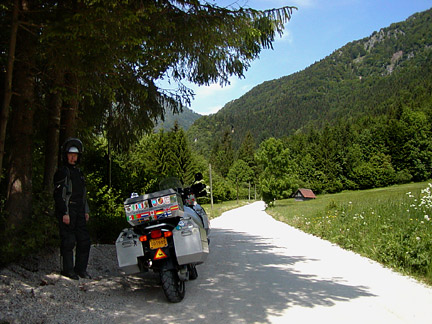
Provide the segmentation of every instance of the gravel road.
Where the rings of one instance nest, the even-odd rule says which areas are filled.
[[[89,271],[93,276],[92,280],[73,281],[59,275],[58,252],[47,251],[44,256],[13,265],[0,271],[0,323],[149,323],[154,322],[167,323],[307,323],[314,321],[321,323],[432,323],[432,288],[387,269],[372,261],[277,221],[265,213],[263,202],[257,202],[225,213],[219,218],[212,220],[211,251],[206,263],[197,267],[199,274],[198,279],[186,283],[186,297],[181,303],[171,304],[166,301],[155,274],[139,276],[122,276],[118,271],[114,245],[100,245],[92,247]]]

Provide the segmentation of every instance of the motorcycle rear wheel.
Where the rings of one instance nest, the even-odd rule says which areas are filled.
[[[182,301],[185,295],[185,282],[180,280],[176,270],[166,270],[160,272],[160,277],[164,293],[169,302],[176,303]]]

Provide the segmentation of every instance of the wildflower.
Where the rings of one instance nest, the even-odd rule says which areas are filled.
[[[430,183],[429,182],[429,187],[425,188],[426,189],[421,190],[422,195],[419,207],[424,206],[424,208],[432,208],[432,192],[431,194],[432,184]]]
[[[429,221],[430,219],[428,215],[425,215],[424,218],[426,221]]]
[[[419,241],[421,240],[420,237],[416,237],[416,240]]]

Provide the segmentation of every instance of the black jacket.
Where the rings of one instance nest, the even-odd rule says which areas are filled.
[[[89,213],[89,209],[86,197],[86,189],[84,176],[81,170],[77,167],[68,165],[69,166],[64,166],[58,169],[54,176],[54,196],[56,212],[61,215],[68,215],[71,206],[75,206],[80,209],[84,208],[85,213]]]

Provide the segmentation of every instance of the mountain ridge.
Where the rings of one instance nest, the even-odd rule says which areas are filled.
[[[263,82],[239,98],[228,103],[216,114],[199,118],[188,131],[188,138],[194,142],[194,148],[203,154],[209,154],[214,144],[214,139],[221,137],[224,132],[234,128],[233,145],[238,148],[246,133],[250,131],[256,139],[256,145],[267,138],[288,136],[311,127],[321,127],[340,118],[356,118],[369,114],[373,115],[390,113],[397,108],[398,100],[405,95],[406,91],[413,92],[417,85],[423,87],[422,91],[431,90],[429,81],[424,80],[431,77],[430,64],[432,53],[432,9],[414,14],[402,22],[398,22],[374,32],[370,36],[348,43],[324,58],[301,71],[276,79]]]
[[[164,121],[158,119],[155,126],[155,130],[158,131],[162,129],[165,131],[168,131],[173,128],[176,121],[180,127],[187,131],[194,122],[202,116],[191,109],[187,108],[188,107],[183,107],[183,111],[178,114],[174,114],[174,113],[170,111],[164,115]]]

